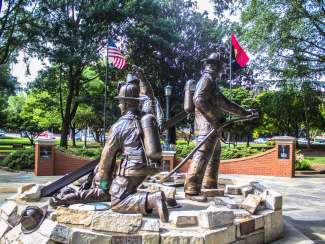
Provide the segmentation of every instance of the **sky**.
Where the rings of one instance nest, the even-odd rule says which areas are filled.
[[[17,77],[18,82],[20,83],[22,87],[26,87],[27,83],[34,80],[37,76],[38,71],[39,71],[44,67],[41,61],[36,58],[30,58],[29,63],[29,69],[30,75],[26,75],[27,66],[26,65],[23,61],[24,57],[24,53],[20,53],[17,59],[17,63],[12,65],[12,69],[11,72],[13,76]],[[213,16],[213,6],[210,0],[198,0],[198,8],[200,12],[208,11],[210,17]]]

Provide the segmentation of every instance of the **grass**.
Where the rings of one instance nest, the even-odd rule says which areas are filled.
[[[20,138],[4,137],[0,137],[0,145],[6,145],[19,144],[30,145],[30,142],[28,138]]]
[[[325,157],[323,156],[324,157],[320,156],[305,156],[304,158],[310,162],[310,164],[325,164]]]

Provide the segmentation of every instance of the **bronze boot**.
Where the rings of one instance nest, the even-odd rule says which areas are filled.
[[[202,202],[207,202],[207,197],[204,196],[199,194],[198,195],[186,194],[185,195],[186,199],[193,201]]]
[[[150,211],[154,209],[158,212],[160,219],[163,222],[168,222],[169,220],[169,216],[168,209],[166,203],[166,198],[164,192],[157,192],[153,193],[149,193],[147,199],[147,210]]]

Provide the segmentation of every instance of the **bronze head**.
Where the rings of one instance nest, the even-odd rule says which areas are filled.
[[[129,110],[134,110],[138,109],[139,105],[140,98],[139,97],[139,91],[138,87],[134,84],[130,83],[125,83],[120,87],[118,96],[114,97],[119,100],[119,107],[121,111],[122,114]]]
[[[225,66],[227,62],[226,58],[220,53],[218,52],[212,52],[208,57],[208,58],[201,60],[204,62],[205,66],[205,70],[206,70],[212,73],[215,77],[222,75],[223,72],[225,68]]]

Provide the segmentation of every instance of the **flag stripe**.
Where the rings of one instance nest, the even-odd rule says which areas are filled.
[[[125,58],[121,52],[116,46],[114,42],[110,39],[108,39],[108,57],[111,62],[115,68],[122,69],[125,67],[126,63],[126,62]]]

